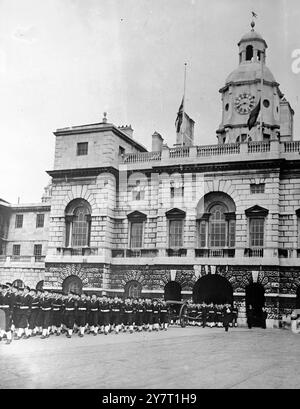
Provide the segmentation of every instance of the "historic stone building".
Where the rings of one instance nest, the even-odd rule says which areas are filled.
[[[110,294],[122,294],[163,297],[176,299],[192,297],[196,300],[237,301],[240,306],[240,322],[245,322],[245,304],[252,304],[258,312],[264,305],[268,310],[268,326],[277,326],[282,313],[289,311],[300,301],[299,249],[300,207],[300,141],[293,141],[293,111],[266,64],[266,41],[252,28],[239,42],[239,66],[229,75],[220,91],[222,98],[222,118],[217,133],[217,144],[206,146],[186,146],[169,148],[157,132],[152,135],[152,151],[148,152],[133,136],[131,127],[117,127],[107,122],[106,115],[100,123],[61,129],[55,132],[56,141],[54,169],[47,172],[53,179],[41,204],[12,206],[0,200],[0,229],[1,235],[0,281],[20,279],[27,284],[36,285],[43,280],[44,287],[66,290],[70,288]],[[248,116],[261,100],[261,117],[249,132],[247,125]],[[42,217],[44,227],[36,227]],[[23,228],[19,227],[22,216]]]

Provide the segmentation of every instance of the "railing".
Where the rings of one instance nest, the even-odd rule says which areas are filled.
[[[254,142],[248,142],[248,153],[256,153],[269,152],[270,150],[270,143],[268,142],[256,142],[252,141]]]
[[[218,257],[222,258],[227,257],[234,257],[235,255],[235,249],[231,248],[229,249],[195,249],[195,257]]]
[[[135,153],[127,154],[123,155],[123,162],[126,163],[136,163],[141,162],[156,161],[160,161],[161,159],[161,152],[146,152],[142,153]]]
[[[59,247],[58,246],[57,251],[59,255],[79,256],[84,256],[97,255],[98,253],[98,248],[94,247],[73,248],[65,247]]]
[[[246,248],[244,251],[244,256],[247,257],[263,257],[264,252],[263,248],[256,248],[250,249],[252,248]]]
[[[284,142],[284,152],[299,152],[300,150],[300,141],[292,141],[288,142]]]
[[[32,256],[20,256],[12,255],[10,258],[11,261],[14,262],[23,262],[28,263],[26,262],[31,262],[31,260]]]
[[[228,143],[230,144],[217,145],[197,146],[197,157],[216,156],[220,155],[239,154],[240,152],[240,144],[238,143]]]
[[[112,257],[115,258],[121,258],[126,257],[130,258],[139,257],[153,257],[157,256],[158,250],[159,249],[136,249],[138,250],[130,249],[115,249],[113,250],[112,251]]]
[[[45,260],[45,256],[35,256],[35,262],[44,262]]]
[[[185,257],[187,254],[187,250],[185,249],[167,249],[166,252],[168,257]]]
[[[169,149],[169,158],[182,158],[189,157],[189,147],[175,147],[177,148],[173,148]]]

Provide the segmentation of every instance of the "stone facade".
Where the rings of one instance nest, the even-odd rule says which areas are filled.
[[[300,190],[300,141],[293,141],[292,128],[293,111],[282,95],[270,71],[265,97],[272,98],[266,131],[270,131],[268,139],[260,130],[257,123],[245,140],[236,141],[237,132],[246,132],[248,115],[232,105],[230,118],[225,104],[233,104],[232,95],[237,95],[248,86],[257,101],[262,90],[253,75],[257,72],[257,61],[245,61],[242,56],[241,64],[246,66],[238,69],[223,90],[222,130],[218,135],[219,145],[166,147],[157,133],[153,134],[153,146],[160,150],[149,152],[133,138],[131,127],[117,127],[107,122],[106,115],[101,123],[62,129],[55,131],[56,141],[54,169],[47,172],[52,179],[42,204],[12,206],[0,200],[1,241],[6,245],[0,257],[0,281],[19,279],[32,286],[43,280],[45,287],[67,291],[73,284],[76,289],[111,294],[127,294],[132,283],[141,296],[163,297],[170,283],[179,289],[181,299],[194,297],[203,277],[216,276],[225,281],[240,309],[240,322],[245,323],[245,309],[249,301],[249,288],[253,286],[263,293],[269,326],[278,326],[281,315],[291,311],[300,301],[299,246]],[[257,42],[257,34],[247,35],[242,42],[242,53],[252,42],[256,54],[265,43],[262,38]],[[32,247],[37,243],[43,244],[44,260],[33,258]],[[36,213],[45,212],[45,223],[43,229],[35,229]],[[24,224],[22,229],[15,228],[16,213],[24,213]],[[12,256],[13,244],[21,244],[22,251],[19,260]],[[222,218],[217,231],[213,219],[222,213]],[[241,72],[250,77],[241,85]],[[228,144],[223,142],[224,131],[231,139]],[[84,151],[79,154],[80,144],[85,144]]]

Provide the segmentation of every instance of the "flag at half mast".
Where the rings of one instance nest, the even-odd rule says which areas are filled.
[[[250,130],[255,126],[258,116],[260,112],[261,99],[257,104],[250,113],[249,118],[247,122],[248,128]]]
[[[195,122],[184,112],[184,97],[183,97],[179,108],[178,111],[175,123],[176,131],[176,145],[188,146],[192,146],[193,145],[194,135],[194,126]]]

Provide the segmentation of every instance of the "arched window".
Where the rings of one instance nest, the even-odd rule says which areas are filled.
[[[124,289],[125,295],[125,297],[139,298],[141,295],[142,286],[138,281],[134,280],[127,282]]]
[[[227,253],[232,255],[235,247],[235,224],[236,214],[235,216],[236,208],[234,202],[231,197],[224,193],[218,192],[211,192],[204,196],[199,202],[197,206],[198,238],[198,247],[201,248],[223,249],[228,247]],[[199,254],[205,254],[201,250]]]
[[[66,247],[88,247],[90,239],[91,217],[91,211],[90,206],[86,200],[80,199],[76,199],[69,204],[66,209],[66,214],[65,218],[66,224]]]
[[[212,206],[210,210],[211,216],[209,220],[209,229],[210,247],[226,247],[226,224],[225,215],[226,209],[224,205],[220,204],[217,204]]]
[[[253,56],[253,49],[252,45],[248,45],[246,48],[246,61],[251,61],[251,60]]]

